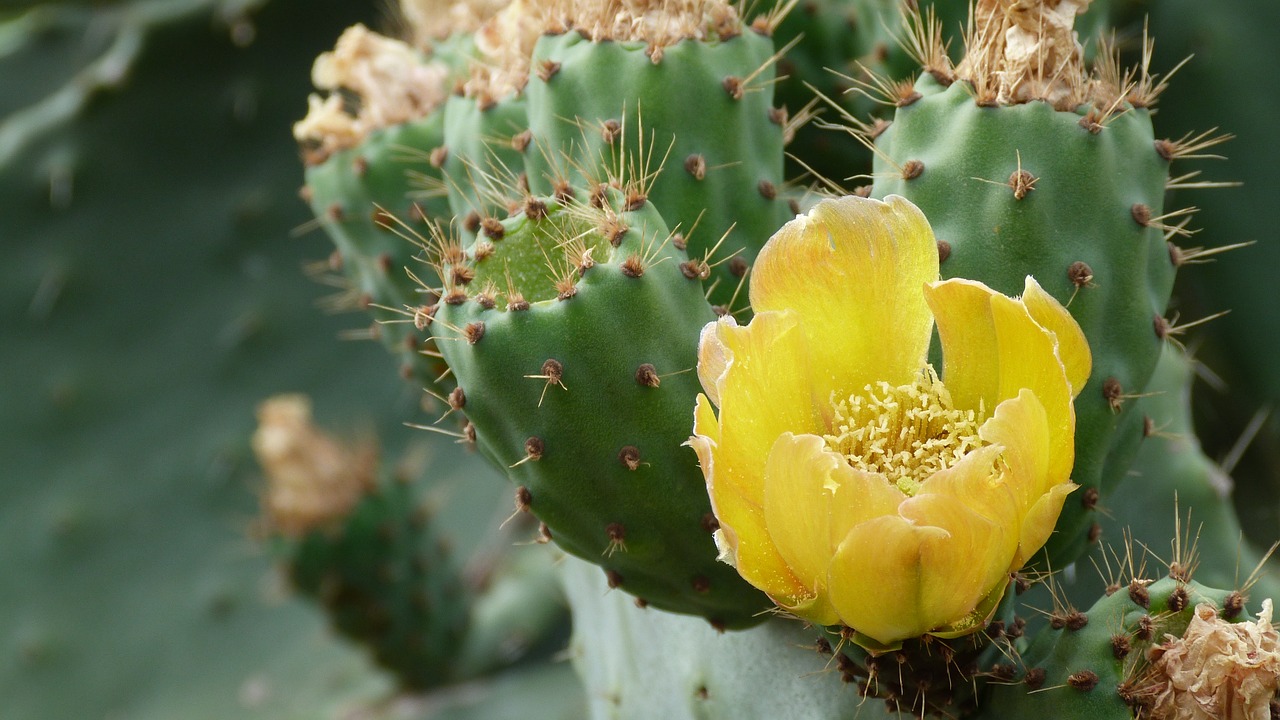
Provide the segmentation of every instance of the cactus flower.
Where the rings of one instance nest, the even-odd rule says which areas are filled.
[[[938,248],[922,211],[900,196],[884,201],[850,197],[823,201],[779,230],[762,249],[752,272],[749,297],[756,316],[744,327],[728,316],[703,328],[697,369],[705,392],[697,400],[693,438],[719,527],[715,536],[722,558],[787,611],[818,624],[850,626],[869,649],[887,649],[924,633],[953,638],[984,627],[1015,571],[1047,541],[1073,483],[1074,399],[1090,374],[1091,356],[1083,333],[1065,308],[1028,276],[1021,299],[1010,298],[970,279],[939,280]],[[940,378],[926,359],[936,321],[944,362]]]

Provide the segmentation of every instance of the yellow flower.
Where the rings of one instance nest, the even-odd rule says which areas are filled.
[[[927,633],[951,638],[983,628],[1002,595],[1008,579],[1049,538],[1071,484],[1075,416],[1072,401],[1089,376],[1092,359],[1083,333],[1065,308],[1028,276],[1021,300],[1006,297],[977,282],[957,279],[939,282],[937,243],[921,210],[899,196],[882,202],[854,197],[827,200],[783,227],[761,250],[751,276],[750,297],[755,316],[746,327],[727,317],[703,328],[697,368],[706,394],[698,397],[693,438],[720,528],[716,537],[723,558],[785,610],[823,625],[842,623],[858,631],[867,647],[886,649]],[[936,320],[945,363],[941,382],[926,358]]]

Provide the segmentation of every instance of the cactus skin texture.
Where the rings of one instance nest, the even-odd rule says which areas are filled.
[[[524,96],[509,96],[497,101],[453,95],[446,103],[444,109],[444,158],[442,167],[450,210],[457,224],[456,232],[463,238],[474,238],[480,220],[506,217],[528,183],[525,174],[526,157],[533,152],[521,138],[528,124],[526,102]]]
[[[1133,542],[1155,549],[1167,548],[1170,538],[1194,538],[1199,563],[1195,577],[1203,583],[1224,588],[1245,581],[1261,563],[1264,553],[1247,541],[1232,502],[1235,488],[1232,478],[1205,453],[1195,435],[1192,420],[1192,384],[1195,376],[1194,360],[1175,344],[1167,343],[1145,397],[1136,401],[1150,435],[1146,438],[1132,468],[1131,477],[1104,502],[1101,521],[1105,537],[1118,538],[1126,531]],[[1274,560],[1258,569],[1248,594],[1252,598],[1280,598],[1280,576]],[[1102,567],[1104,557],[1095,561]]]
[[[1046,103],[980,108],[962,81],[945,88],[927,74],[915,84],[922,98],[897,110],[893,123],[878,139],[874,196],[903,195],[923,209],[939,239],[943,276],[977,279],[1000,291],[1017,294],[1026,275],[1034,275],[1046,290],[1068,306],[1089,339],[1095,369],[1076,402],[1076,456],[1073,480],[1082,487],[1068,502],[1045,552],[1058,568],[1083,554],[1088,539],[1097,539],[1092,502],[1107,495],[1124,477],[1142,439],[1142,419],[1127,399],[1144,389],[1159,357],[1162,340],[1153,329],[1153,318],[1164,315],[1175,273],[1163,233],[1154,219],[1161,215],[1169,163],[1156,152],[1148,110],[1132,109],[1110,119],[1098,134],[1081,125],[1083,114],[1056,111]]]
[[[422,690],[455,680],[455,656],[468,625],[470,600],[455,562],[431,531],[428,517],[416,501],[410,484],[392,481],[364,496],[337,530],[315,530],[295,542],[279,540],[288,547],[290,578],[297,589],[322,601],[338,631],[370,646],[376,661],[396,674],[405,689]]]
[[[652,60],[645,43],[626,41],[592,42],[577,33],[541,37],[534,50],[532,74],[526,91],[530,129],[538,149],[528,156],[530,185],[535,192],[554,194],[563,183],[578,187],[613,180],[646,182],[643,176],[662,170],[645,192],[671,228],[687,235],[689,256],[701,258],[726,235],[712,260],[712,303],[729,304],[762,243],[795,212],[782,194],[784,117],[772,108],[773,44],[769,38],[747,29],[733,38],[709,41],[684,40],[661,50],[660,61]]]
[[[824,654],[814,643],[815,633],[798,622],[774,618],[757,627],[721,635],[699,620],[637,608],[627,596],[611,591],[592,565],[568,557],[558,572],[575,615],[575,630],[567,651],[584,683],[592,720],[623,720],[660,717],[669,720],[827,720],[854,716],[862,720],[886,720],[897,716],[886,711],[884,703],[869,702],[831,677],[834,669],[828,645]]]
[[[620,212],[534,199],[523,214],[501,221],[501,233],[485,230],[470,250],[468,268],[449,266],[456,279],[475,273],[466,286],[447,287],[433,329],[451,328],[456,335],[439,343],[465,397],[465,408],[479,448],[517,484],[517,509],[533,511],[562,549],[602,566],[612,584],[659,608],[702,615],[719,627],[751,626],[769,602],[716,557],[708,497],[692,450],[681,445],[688,438],[689,410],[699,389],[694,345],[701,328],[715,317],[683,252],[671,244],[667,227],[650,202]],[[553,287],[544,264],[567,238],[578,238],[588,246]],[[492,288],[509,277],[522,298],[508,290],[505,307],[495,303]],[[587,211],[609,228],[602,231],[582,219]],[[622,204],[622,193],[613,192],[608,201]]]
[[[433,167],[427,151],[442,145],[444,116],[436,111],[421,120],[376,130],[357,147],[341,150],[306,170],[306,195],[312,210],[337,249],[337,257],[330,265],[339,265],[351,288],[339,299],[369,310],[378,319],[399,321],[373,324],[373,331],[382,343],[401,363],[401,376],[444,395],[453,388],[442,363],[423,353],[427,334],[417,329],[411,319],[370,305],[410,312],[424,303],[419,286],[409,275],[406,268],[435,281],[434,273],[418,258],[421,247],[396,233],[398,221],[420,226],[423,221],[447,221],[452,216],[445,198],[425,195],[421,192],[429,177],[439,182],[439,170]]]
[[[1224,619],[1234,622],[1248,619],[1243,610],[1243,600],[1238,592],[1212,588],[1188,579],[1165,577],[1154,582],[1135,577],[1126,585],[1116,584],[1086,612],[1061,607],[1050,617],[1050,625],[1031,638],[1019,661],[1020,666],[1005,684],[991,683],[989,700],[984,706],[984,714],[991,717],[1029,718],[1044,717],[1131,720],[1144,702],[1142,674],[1147,665],[1147,650],[1164,641],[1166,634],[1181,637],[1200,603],[1210,603]]]

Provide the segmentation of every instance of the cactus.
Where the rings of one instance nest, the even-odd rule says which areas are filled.
[[[1273,563],[1263,564],[1265,553],[1247,540],[1233,506],[1234,482],[1226,471],[1206,456],[1195,436],[1192,420],[1192,385],[1195,361],[1171,342],[1164,349],[1146,396],[1136,402],[1143,417],[1146,438],[1131,471],[1131,478],[1102,504],[1104,537],[1125,538],[1162,554],[1172,541],[1195,545],[1198,560],[1197,579],[1206,584],[1224,588],[1246,583],[1251,586],[1250,596],[1257,598],[1280,598],[1280,578]],[[1094,553],[1094,563],[1105,567],[1107,558]]]
[[[283,396],[266,401],[259,409],[259,428],[254,437],[254,449],[269,478],[266,503],[279,554],[287,558],[289,579],[298,590],[325,603],[339,632],[370,644],[377,662],[396,673],[404,687],[418,690],[449,682],[455,673],[454,655],[467,628],[469,600],[453,558],[434,536],[425,509],[420,506],[406,477],[392,482],[376,477],[377,464],[372,452],[344,448],[311,426],[309,401],[299,396]]]
[[[987,711],[997,717],[1074,717],[1126,719],[1150,713],[1165,691],[1168,679],[1162,676],[1155,658],[1173,646],[1167,639],[1183,637],[1196,617],[1238,622],[1248,619],[1241,593],[1204,586],[1189,579],[1186,569],[1173,567],[1170,575],[1153,582],[1138,575],[1112,588],[1084,613],[1067,607],[1055,608],[1048,627],[1038,633],[1018,659],[1020,667],[1007,669],[1000,684],[993,683]],[[1259,659],[1261,673],[1270,673],[1270,693],[1274,694],[1280,655],[1271,660]],[[1265,712],[1270,698],[1265,690],[1249,700]],[[1270,601],[1266,602],[1263,621],[1269,629]],[[1271,630],[1273,649],[1277,643]],[[1254,664],[1243,660],[1243,667]]]
[[[610,582],[655,607],[700,614],[722,628],[751,624],[768,602],[748,589],[732,569],[716,561],[711,510],[678,419],[695,396],[696,378],[686,372],[696,363],[691,341],[714,314],[703,296],[695,265],[672,242],[672,235],[651,202],[635,201],[627,191],[614,191],[583,201],[530,198],[522,213],[483,230],[462,261],[444,265],[449,280],[434,321],[444,356],[459,383],[470,434],[489,459],[505,469],[517,485],[516,510],[533,512],[544,524],[544,534],[569,552],[602,565]]]
[[[588,28],[611,27],[596,16],[612,12],[606,4],[582,13],[569,33],[544,36],[534,47],[532,66],[536,71],[526,88],[530,132],[537,151],[529,156],[529,181],[533,191],[551,195],[569,187],[589,188],[600,183],[633,183],[653,203],[670,226],[685,237],[690,255],[711,261],[710,297],[717,306],[732,302],[761,242],[795,212],[783,196],[783,142],[788,123],[787,115],[772,105],[775,52],[766,21],[746,28],[731,4],[705,1],[703,13],[678,11],[652,34],[643,23],[635,33],[587,32]]]
[[[531,549],[521,551],[523,569],[508,558],[472,582],[465,581],[454,553],[436,529],[437,520],[409,476],[382,477],[376,455],[369,445],[349,447],[313,427],[307,398],[289,394],[269,399],[259,407],[259,427],[253,438],[254,450],[267,476],[264,522],[294,588],[322,603],[338,631],[369,646],[376,662],[394,673],[404,690],[419,691],[476,677],[517,660],[557,623],[559,598],[536,575],[549,579],[550,555]],[[523,574],[528,581],[517,585],[516,609],[506,580]]]
[[[782,717],[807,720],[852,716],[873,720],[891,717],[880,705],[869,703],[832,678],[839,673],[826,640],[816,642],[818,634],[793,621],[772,619],[757,627],[722,635],[698,620],[636,607],[626,596],[610,590],[594,567],[570,557],[558,572],[578,621],[567,652],[582,677],[590,703],[591,717],[600,720],[659,716],[673,720],[740,718],[744,720]]]
[[[1078,557],[1097,532],[1092,510],[1123,478],[1142,439],[1142,422],[1129,400],[1144,392],[1171,324],[1164,319],[1175,270],[1167,242],[1186,234],[1182,211],[1164,212],[1170,160],[1187,152],[1177,143],[1155,143],[1149,112],[1163,84],[1144,70],[1133,86],[1118,82],[1117,62],[1106,55],[1091,77],[1083,71],[1078,47],[1039,66],[1060,68],[1051,77],[1039,78],[1037,67],[1006,66],[1001,44],[979,40],[1005,36],[1006,26],[984,18],[992,3],[979,3],[977,21],[998,24],[969,31],[975,40],[954,72],[944,60],[932,70],[949,85],[926,73],[902,100],[891,124],[875,140],[877,155],[873,195],[901,194],[919,204],[936,231],[944,276],[979,279],[1004,292],[1016,292],[1029,274],[1070,309],[1086,333],[1094,359],[1093,375],[1076,402],[1078,435],[1073,480],[1084,488],[1068,505],[1047,551],[1058,567]],[[1066,33],[1056,47],[1073,47],[1069,24],[1057,31]]]
[[[1232,697],[1209,714],[1267,716],[1280,672],[1269,597],[1280,587],[1261,553],[1275,529],[1257,523],[1247,545],[1231,503],[1266,508],[1269,478],[1197,444],[1187,400],[1190,297],[1167,309],[1175,269],[1213,256],[1187,239],[1184,191],[1205,187],[1180,163],[1213,152],[1220,135],[1182,135],[1186,96],[1164,94],[1155,134],[1150,105],[1166,84],[1151,69],[1174,67],[1138,42],[1129,75],[1101,42],[1097,71],[1082,71],[1090,23],[1128,11],[1128,2],[982,0],[974,9],[967,57],[955,65],[944,48],[963,3],[935,4],[950,19],[891,27],[899,2],[728,3],[724,0],[405,0],[406,24],[352,30],[313,69],[315,114],[300,123],[308,202],[338,251],[314,267],[343,290],[328,305],[366,306],[375,329],[406,374],[438,401],[411,404],[403,382],[379,382],[373,345],[332,348],[335,324],[315,317],[297,269],[299,248],[322,257],[324,240],[264,245],[300,222],[285,119],[302,109],[307,60],[337,36],[337,9],[285,1],[190,3],[17,4],[0,16],[0,201],[20,240],[4,272],[5,390],[15,481],[6,483],[11,574],[28,579],[8,602],[0,674],[8,709],[23,716],[236,717],[830,717],[1168,717]],[[256,473],[246,458],[252,405],[268,395],[301,388],[342,428],[372,416],[396,466],[302,442],[287,493],[268,484],[278,604],[264,608],[259,591],[271,571],[242,535]],[[1013,326],[1041,361],[967,357],[938,375],[925,366],[929,333],[903,330],[926,302],[951,362],[957,336]],[[838,91],[820,66],[838,67],[884,103],[852,128],[866,143],[804,123],[816,112],[862,116],[871,99],[837,98],[838,112],[814,107],[799,81]],[[576,556],[558,564],[575,616],[572,668],[544,664],[564,643],[552,567],[561,548]],[[807,167],[831,176],[825,191],[870,173],[864,198],[810,204]],[[1234,20],[1216,6],[1197,27],[1227,68],[1256,47],[1218,48]],[[892,208],[920,221],[896,225],[873,213],[842,226],[835,208]],[[1237,337],[1198,348],[1198,357],[1263,356]],[[514,484],[516,513],[503,486],[458,452],[474,448]],[[1239,99],[1202,105],[1209,123],[1231,129]],[[321,613],[391,673],[323,633]],[[814,20],[853,12],[861,24],[849,38]],[[80,72],[72,57],[101,50],[89,28],[107,31],[110,49]],[[1144,569],[1171,545],[1168,577],[1152,581]],[[1099,530],[1126,545],[1080,555]],[[998,376],[998,403],[964,388]],[[982,291],[992,313],[949,305]],[[285,581],[321,602],[310,609],[283,594]],[[883,269],[911,292],[881,294]],[[923,216],[940,238],[941,282]],[[848,252],[881,228],[869,257]],[[1187,686],[1191,675],[1215,688],[1213,699]],[[194,51],[211,61],[171,74]],[[753,353],[733,341],[769,335]],[[894,434],[889,423],[929,422]],[[1244,481],[1230,498],[1227,471]]]
[[[643,715],[659,688],[679,685],[667,714],[701,716],[740,712],[747,703],[718,703],[733,682],[753,677],[737,649],[691,666],[702,686],[672,676],[634,682],[647,654],[690,657],[665,628],[663,610],[701,615],[724,630],[760,623],[767,601],[713,561],[706,533],[717,526],[693,477],[675,397],[690,397],[697,386],[657,369],[701,366],[703,385],[728,363],[756,363],[706,339],[697,361],[690,341],[717,312],[802,312],[794,306],[737,307],[757,250],[803,200],[781,182],[781,147],[803,123],[772,107],[773,64],[790,51],[792,68],[809,75],[823,53],[845,68],[853,59],[841,42],[804,42],[806,20],[857,10],[867,18],[897,14],[896,4],[815,4],[788,18],[786,7],[746,9],[717,2],[594,4],[563,0],[510,4],[475,32],[477,59],[466,86],[442,108],[447,140],[437,153],[453,217],[423,232],[440,285],[425,288],[441,300],[421,314],[460,388],[447,415],[467,416],[458,439],[473,443],[517,483],[516,506],[544,522],[539,537],[605,569],[604,585],[633,593],[649,615],[621,606],[602,615],[580,567],[566,580],[580,621],[614,638],[601,649],[578,640],[588,690],[616,700],[592,707],[598,717]],[[1091,74],[1073,27],[1093,27],[1117,9],[1110,3],[1007,3],[985,0],[973,8],[966,58],[954,65],[943,45],[951,25],[908,13],[903,37],[923,72],[913,83],[901,82],[897,59],[884,80],[858,79],[894,109],[891,122],[859,122],[852,131],[876,151],[873,183],[858,194],[903,196],[919,205],[937,234],[942,273],[1013,294],[1026,289],[1032,321],[1056,346],[1075,409],[1061,412],[1075,427],[1071,494],[1039,567],[1060,567],[1078,559],[1101,530],[1091,511],[1106,506],[1152,428],[1141,409],[1159,357],[1188,327],[1165,318],[1176,267],[1187,252],[1169,244],[1189,234],[1185,211],[1164,211],[1171,165],[1216,142],[1212,135],[1157,142],[1149,116],[1166,83],[1150,71],[1151,47],[1144,37],[1138,69],[1126,75],[1110,44],[1102,42]],[[1022,637],[1040,624],[1017,605],[1043,605],[1043,593],[1014,594],[997,583],[964,618],[902,641],[880,642],[854,628],[836,628],[824,636],[839,678],[887,701],[884,709],[922,715],[994,716],[1000,703],[1035,704],[998,686],[1018,673],[1005,656],[1050,652]],[[814,621],[830,622],[827,588],[771,584],[768,555],[743,573],[782,607]],[[791,574],[826,560],[796,544],[817,530],[767,532]],[[1058,318],[1041,312],[1061,304],[1084,329],[1091,362]],[[802,168],[861,153],[856,147],[820,158],[805,141],[791,147]],[[736,564],[742,526],[717,534],[722,556]],[[693,441],[705,470],[720,436],[699,429]],[[649,406],[641,376],[656,379],[672,406]],[[850,45],[881,42],[895,33],[881,20]],[[797,629],[775,619],[747,635],[777,638]],[[1045,518],[1036,513],[1018,540],[1034,550]],[[713,505],[759,500],[745,489],[713,496]],[[1216,512],[1217,539],[1234,527],[1230,513]],[[719,157],[731,158],[721,186],[710,182]],[[663,492],[629,481],[632,475],[667,483]],[[623,611],[656,621],[638,632]],[[835,376],[842,358],[823,358],[819,365]],[[1087,598],[1089,582],[1072,582],[1071,591]],[[797,277],[825,271],[796,266]]]
[[[490,15],[475,31],[466,80],[460,86],[461,92],[450,99],[445,109],[445,137],[441,149],[445,188],[454,217],[455,231],[465,238],[473,238],[483,220],[493,221],[510,213],[515,202],[530,191],[525,169],[526,157],[530,151],[526,132],[528,123],[524,89],[529,79],[532,44],[537,38],[537,3],[514,2]]]

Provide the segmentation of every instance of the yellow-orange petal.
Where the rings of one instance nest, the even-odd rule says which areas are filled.
[[[882,644],[890,645],[900,640],[923,635],[935,625],[922,605],[922,556],[929,552],[928,546],[945,540],[950,536],[942,528],[914,526],[899,514],[875,518],[854,527],[838,547],[834,557],[828,583],[830,600],[843,622]]]
[[[775,442],[765,470],[765,520],[770,539],[795,576],[810,592],[811,601],[802,607],[793,600],[781,603],[800,616],[820,624],[833,624],[837,619],[826,597],[827,575],[836,547],[851,527],[870,518],[895,513],[904,496],[881,475],[854,470],[842,456],[828,450],[824,440],[817,436],[785,433]]]
[[[716,537],[723,559],[732,564],[747,581],[773,597],[794,597],[803,593],[804,587],[795,577],[768,537],[762,505],[750,501],[726,482],[720,483],[728,476],[723,466],[731,465],[728,461],[718,462],[724,458],[720,445],[721,429],[707,396],[699,394],[695,408],[694,436],[688,441],[698,455],[700,466],[706,480],[713,511],[720,524]]]
[[[1091,351],[1083,331],[1066,308],[1042,288],[1032,276],[1027,276],[1021,300],[1037,324],[1054,334],[1057,344],[1057,352],[1072,388],[1071,396],[1076,397],[1087,381],[1092,369]]]
[[[878,380],[895,386],[908,383],[923,364],[931,337],[932,319],[919,288],[938,277],[937,245],[930,227],[920,210],[903,198],[893,195],[882,201],[849,196],[819,202],[807,215],[798,217],[779,230],[760,251],[751,275],[750,302],[757,312],[790,309],[798,314],[813,359],[816,396],[824,400],[833,392],[843,398]]]

